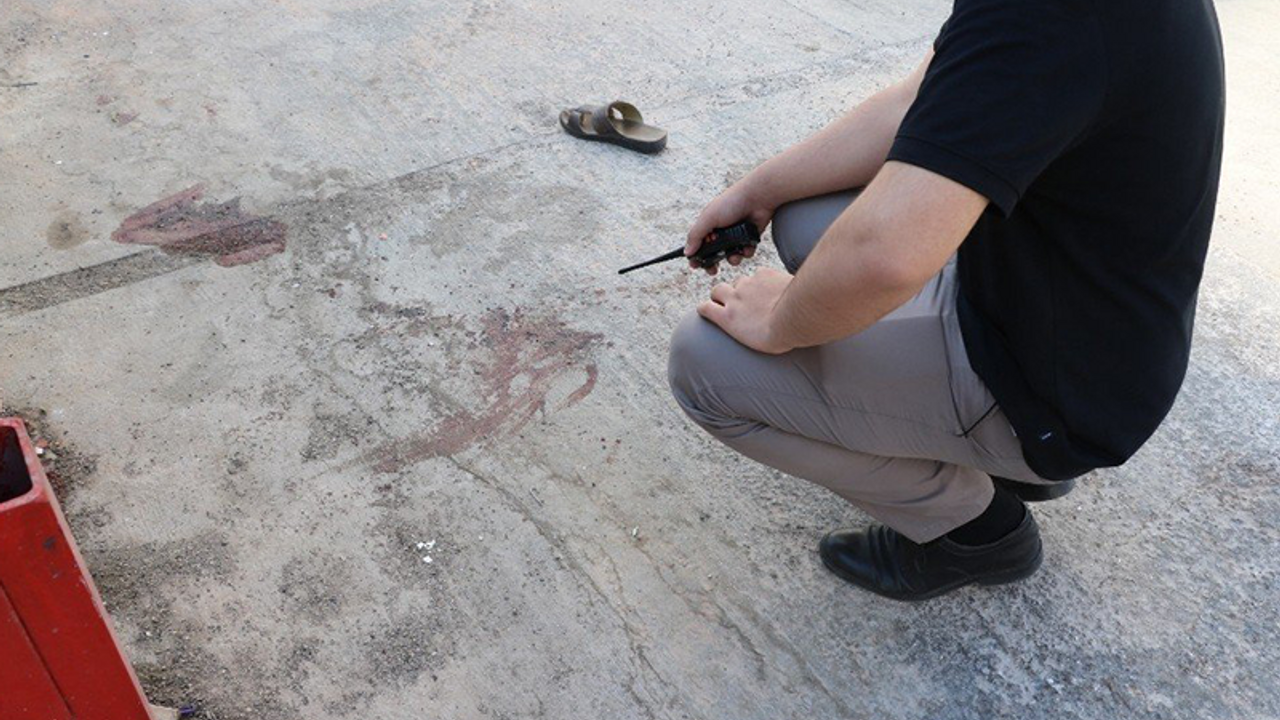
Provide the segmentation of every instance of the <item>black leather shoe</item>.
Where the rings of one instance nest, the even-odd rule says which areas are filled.
[[[844,530],[831,532],[820,542],[819,551],[824,565],[842,579],[881,595],[899,600],[915,601],[928,599],[972,583],[991,585],[1013,582],[1031,576],[1042,563],[1042,548],[1038,527],[1031,512],[1027,511],[1021,524],[1006,536],[991,544],[979,546],[960,545],[944,536],[924,544],[915,543],[888,527],[876,524],[865,530]]]
[[[1016,496],[1024,502],[1041,502],[1056,499],[1066,495],[1075,488],[1075,479],[1046,484],[1037,484],[1025,483],[1001,477],[992,476],[992,480],[998,485]]]

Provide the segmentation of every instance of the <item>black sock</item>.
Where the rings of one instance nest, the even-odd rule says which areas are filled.
[[[1002,538],[1018,527],[1027,511],[1025,504],[1016,496],[997,485],[991,503],[978,517],[947,533],[946,537],[957,543],[972,546],[989,544]]]

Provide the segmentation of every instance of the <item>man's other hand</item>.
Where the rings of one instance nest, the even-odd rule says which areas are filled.
[[[794,277],[790,274],[770,268],[762,268],[751,276],[743,277],[731,283],[719,283],[712,288],[710,300],[705,301],[698,306],[698,314],[714,323],[740,343],[757,351],[772,354],[780,354],[793,349],[780,343],[773,329],[773,311],[776,304]]]

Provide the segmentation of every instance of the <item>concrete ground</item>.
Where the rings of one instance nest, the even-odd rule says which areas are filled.
[[[827,493],[742,460],[693,431],[665,392],[666,337],[710,282],[672,266],[618,278],[616,267],[675,246],[701,204],[729,182],[900,74],[918,60],[949,8],[945,0],[656,1],[627,7],[580,0],[211,0],[201,3],[4,0],[0,19],[0,394],[47,441],[70,521],[145,686],[156,702],[197,705],[200,717],[226,720],[472,718],[1280,718],[1280,248],[1280,73],[1274,64],[1280,5],[1271,0],[1219,0],[1230,77],[1228,143],[1214,244],[1203,288],[1192,367],[1178,404],[1153,441],[1126,467],[1092,474],[1070,498],[1036,509],[1048,543],[1045,570],[1018,587],[964,591],[924,605],[895,604],[849,589],[819,568],[814,545],[826,529],[867,519]],[[618,97],[634,100],[672,135],[666,153],[648,158],[567,138],[555,124],[559,107]]]

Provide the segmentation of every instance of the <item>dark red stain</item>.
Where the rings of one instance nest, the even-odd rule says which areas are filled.
[[[500,438],[518,431],[546,407],[547,393],[556,379],[578,367],[586,373],[587,379],[562,402],[560,409],[573,405],[585,398],[594,388],[598,374],[597,366],[589,361],[591,348],[601,339],[601,335],[573,330],[556,319],[537,319],[519,311],[512,313],[500,310],[488,313],[483,320],[483,329],[469,357],[479,354],[477,376],[484,405],[477,409],[464,409],[447,416],[423,436],[389,443],[365,457],[378,472],[390,473],[433,457],[452,455],[480,442]]]
[[[567,407],[575,404],[591,393],[594,388],[597,381],[598,373],[597,367],[593,364],[588,364],[585,369],[587,378],[583,385],[581,386],[568,396],[561,407]]]
[[[150,205],[129,216],[111,236],[114,242],[156,246],[168,254],[212,257],[219,266],[229,267],[252,262],[282,252],[285,248],[286,225],[276,219],[248,214],[240,210],[240,198],[234,198],[224,203],[197,203],[204,195],[203,185],[196,185]]]

